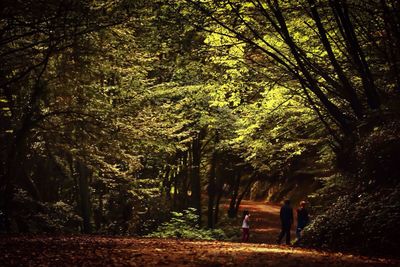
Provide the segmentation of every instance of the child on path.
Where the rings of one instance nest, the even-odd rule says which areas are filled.
[[[249,238],[249,221],[250,215],[248,210],[244,210],[243,213],[242,231],[242,242],[248,242]]]

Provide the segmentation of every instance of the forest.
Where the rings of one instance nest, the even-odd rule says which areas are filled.
[[[41,236],[73,238],[136,238],[143,248],[152,240],[213,240],[208,242],[231,242],[239,251],[242,207],[269,203],[277,205],[290,198],[295,209],[301,200],[306,200],[312,219],[292,249],[314,249],[376,257],[397,258],[400,247],[400,46],[400,0],[23,0],[1,0],[0,7],[0,246],[2,250]],[[9,266],[19,266],[9,258],[15,251],[6,252]],[[229,266],[226,257],[214,261]],[[274,244],[275,236],[270,241],[255,242]],[[355,266],[368,266],[356,261]],[[80,265],[72,261],[67,266]],[[191,262],[198,266],[206,262]],[[380,266],[375,261],[370,266]]]

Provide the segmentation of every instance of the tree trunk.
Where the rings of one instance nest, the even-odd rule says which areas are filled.
[[[182,163],[181,172],[181,178],[180,191],[180,195],[181,203],[182,207],[187,208],[188,204],[188,188],[187,186],[189,178],[188,177],[188,153],[189,152],[185,151],[183,152],[182,153],[182,160],[181,165]]]
[[[239,170],[238,170],[236,174],[235,180],[233,185],[232,188],[232,195],[228,211],[228,216],[229,218],[233,218],[237,216],[237,210],[235,209],[236,205],[237,198],[238,196],[241,178],[241,174]]]
[[[177,209],[178,203],[178,180],[179,178],[178,167],[175,167],[174,173],[172,178],[174,186],[173,195],[173,205],[174,209]]]
[[[256,176],[256,173],[253,173],[249,179],[248,184],[247,182],[246,186],[242,192],[237,199],[235,206],[235,214],[237,215],[238,212],[240,207],[241,202],[244,197],[249,191],[251,187],[251,186],[255,180]]]
[[[170,164],[167,163],[166,167],[165,168],[163,180],[163,188],[165,191],[165,196],[167,201],[171,200],[171,183],[170,176],[171,168]]]
[[[204,130],[201,130],[194,138],[192,144],[192,155],[193,159],[191,183],[191,189],[192,193],[191,198],[191,206],[197,210],[197,213],[199,217],[199,225],[201,225],[201,179],[200,175],[201,153],[201,140],[203,137]]]
[[[217,181],[217,191],[215,204],[214,215],[214,224],[216,225],[218,223],[219,219],[219,206],[222,195],[222,185],[220,188]],[[218,181],[218,178],[217,179]]]
[[[224,178],[224,177],[222,174],[222,169],[221,164],[218,164],[216,170],[216,198],[214,212],[214,222],[215,226],[218,222],[219,218],[219,206],[221,198],[223,194]]]
[[[87,169],[82,162],[78,161],[76,163],[76,173],[78,180],[79,191],[80,203],[81,213],[83,221],[83,233],[88,234],[92,233],[91,216],[90,198],[89,189],[88,176],[89,174]]]
[[[0,208],[2,208],[6,218],[6,231],[10,231],[9,221],[12,217],[13,206],[12,204],[14,196],[14,186],[22,172],[24,168],[23,164],[27,139],[29,132],[31,128],[30,120],[26,119],[23,125],[16,133],[8,150],[7,157],[5,164],[5,168],[4,175],[0,181]]]
[[[208,210],[207,214],[208,224],[208,228],[214,228],[215,224],[214,219],[214,202],[216,195],[216,177],[217,159],[217,155],[216,146],[219,141],[218,132],[216,132],[215,135],[214,146],[211,158],[211,163],[209,176],[208,183]]]
[[[93,216],[94,222],[96,229],[97,232],[100,232],[103,224],[103,199],[104,195],[101,191],[98,195],[98,208],[94,210],[93,211]]]

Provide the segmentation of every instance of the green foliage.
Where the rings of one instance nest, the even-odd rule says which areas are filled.
[[[226,239],[225,233],[220,229],[203,229],[198,227],[198,216],[195,208],[189,208],[181,212],[171,212],[171,217],[170,221],[164,223],[157,228],[158,229],[146,237],[175,238],[191,239],[202,240],[221,240]]]
[[[234,173],[240,173],[245,177],[252,171],[258,174],[257,179],[285,179],[300,170],[331,168],[334,160],[332,147],[353,161],[343,160],[355,168],[361,185],[378,180],[378,174],[384,175],[384,180],[394,182],[398,178],[397,165],[398,152],[392,154],[391,147],[398,147],[398,133],[392,125],[382,126],[375,120],[368,121],[375,114],[367,109],[371,99],[365,92],[367,82],[373,79],[376,85],[371,87],[386,99],[391,99],[396,87],[399,65],[396,43],[397,24],[383,14],[396,8],[370,1],[366,8],[355,0],[349,0],[351,18],[357,39],[351,40],[342,34],[344,30],[330,7],[321,2],[312,5],[312,1],[265,1],[185,1],[75,1],[72,6],[61,5],[56,1],[6,1],[6,10],[1,14],[0,127],[0,208],[5,210],[16,231],[54,231],[77,232],[85,225],[94,227],[94,232],[112,234],[148,234],[167,218],[172,205],[178,210],[186,208],[191,202],[194,169],[200,168],[199,188],[207,187],[209,162],[215,155],[215,187],[232,189]],[[174,213],[170,222],[163,224],[155,234],[191,238],[216,238],[218,232],[198,228],[194,223],[198,218],[190,208],[182,213]],[[333,55],[341,70],[335,67],[317,29],[315,17],[309,11],[314,7],[318,9]],[[320,196],[337,197],[335,190],[347,190],[350,186],[339,177],[330,179]],[[349,97],[352,91],[355,95],[364,113],[356,115]],[[366,56],[360,67],[355,65],[354,55],[362,56],[363,51]],[[357,130],[366,126],[376,130],[370,135]],[[385,100],[384,107],[390,110],[398,103]],[[354,52],[349,49],[352,40],[355,48],[360,47],[360,51]],[[371,76],[366,79],[360,69]],[[195,142],[198,152],[194,155]]]
[[[73,206],[61,201],[54,203],[45,203],[36,201],[29,196],[26,191],[19,189],[15,195],[15,206],[16,212],[14,222],[12,225],[12,232],[22,231],[28,233],[72,233],[80,231],[82,218],[75,213]]]
[[[392,114],[389,120],[387,116],[382,114],[378,123],[373,121],[377,118],[372,118],[359,128],[359,139],[347,147],[348,154],[344,156],[347,162],[344,162],[347,172],[343,174],[338,173],[322,179],[323,187],[308,198],[311,203],[311,213],[316,215],[309,226],[305,229],[303,237],[299,242],[299,246],[320,247],[336,250],[344,250],[366,254],[381,255],[395,255],[398,248],[400,231],[397,226],[400,218],[400,186],[398,178],[398,168],[395,167],[394,158],[398,158],[398,137],[399,125]]]
[[[353,156],[354,160],[353,164],[357,177],[364,182],[382,184],[394,184],[399,181],[400,173],[398,166],[398,160],[400,157],[400,144],[399,140],[400,130],[400,124],[397,118],[398,114],[393,114],[392,113],[379,115],[379,122],[373,122],[378,118],[374,118],[365,127],[360,129],[360,135],[363,137],[356,143]]]
[[[291,96],[290,90],[278,86],[261,93],[263,98],[253,104],[246,105],[239,110],[241,115],[237,121],[237,125],[236,138],[231,140],[232,147],[244,156],[246,160],[256,169],[268,173],[278,172],[287,168],[297,159],[301,158],[307,151],[325,141],[321,132],[313,130],[319,127],[314,114],[307,108],[302,107],[303,103],[301,98]]]
[[[343,251],[349,251],[373,255],[396,255],[398,248],[400,231],[398,227],[398,222],[400,219],[400,186],[393,188],[383,188],[377,189],[373,192],[356,192],[341,196],[332,204],[328,208],[323,214],[318,216],[305,228],[302,238],[298,243],[301,246],[320,248],[326,248]]]

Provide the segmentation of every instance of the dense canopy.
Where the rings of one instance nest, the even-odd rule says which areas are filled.
[[[396,0],[151,0],[4,0],[0,5],[0,197],[1,231],[9,233],[98,233],[114,235],[143,235],[166,232],[175,220],[184,220],[192,227],[225,228],[225,211],[220,211],[221,201],[226,199],[229,218],[236,218],[242,200],[248,198],[272,201],[309,199],[316,219],[301,245],[339,249],[358,247],[344,237],[349,230],[357,239],[369,232],[364,251],[372,251],[383,244],[388,254],[394,252],[399,243],[390,233],[400,233],[391,222],[400,219],[399,199],[400,117],[400,3]],[[228,235],[217,231],[200,231],[195,235],[211,238]],[[377,222],[358,232],[355,217],[362,222]],[[343,239],[331,240],[327,235],[343,232]],[[344,227],[335,226],[335,218],[343,218]]]

